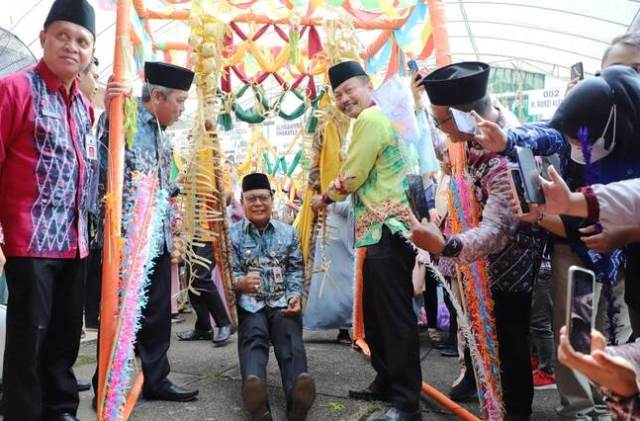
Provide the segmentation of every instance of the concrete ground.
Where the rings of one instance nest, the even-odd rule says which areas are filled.
[[[175,338],[175,333],[189,329],[193,326],[192,315],[184,315],[187,321],[173,325],[172,343],[169,356],[172,370],[170,378],[178,384],[198,388],[200,392],[198,400],[186,403],[178,403],[141,400],[135,408],[131,419],[141,421],[179,420],[184,421],[226,421],[247,420],[247,415],[243,409],[240,394],[241,381],[236,352],[237,348],[236,336],[224,347],[215,349],[209,341],[181,342]],[[336,331],[304,332],[309,369],[315,378],[317,387],[317,399],[309,415],[309,421],[331,420],[366,421],[384,409],[383,403],[354,401],[347,397],[348,389],[367,386],[373,378],[374,372],[369,363],[361,354],[344,345],[335,343]],[[425,335],[421,340],[422,373],[425,380],[442,392],[447,393],[450,384],[457,374],[457,359],[443,357],[431,347]],[[277,364],[272,352],[268,369],[268,383],[272,410],[275,420],[285,420],[284,399]],[[533,421],[556,419],[554,408],[559,404],[557,391],[552,390],[535,392]],[[89,380],[95,368],[95,340],[83,343],[76,367],[77,376]],[[424,420],[452,420],[457,419],[431,401],[424,399],[422,407]],[[93,391],[81,393],[81,401],[78,416],[82,421],[95,419],[95,414],[90,405]],[[477,403],[463,405],[476,415],[480,412]]]

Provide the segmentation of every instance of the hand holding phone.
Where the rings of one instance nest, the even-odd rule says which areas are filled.
[[[593,301],[595,281],[595,276],[594,272],[578,266],[570,266],[568,273],[566,325],[568,330],[569,341],[573,349],[584,354],[589,354],[591,351],[591,332],[594,323],[593,310],[594,305]]]
[[[410,74],[413,75],[413,79],[414,81],[418,81],[421,77],[421,75],[417,72],[419,72],[419,68],[417,63],[416,61],[412,59],[407,62],[408,69]]]
[[[510,183],[513,197],[519,202],[519,208],[517,214],[520,215],[524,214],[529,213],[530,209],[527,201],[525,195],[523,186],[522,179],[519,168],[516,166],[512,166],[510,169]]]
[[[582,62],[578,62],[571,66],[570,70],[570,74],[571,80],[583,80],[584,78],[583,64]]]
[[[475,136],[477,132],[477,123],[475,119],[469,113],[458,110],[454,108],[449,108],[449,113],[454,124],[458,132],[471,136]]]
[[[542,204],[545,203],[544,195],[539,177],[540,173],[537,163],[530,148],[516,147],[516,153],[525,194],[525,198],[528,203]]]

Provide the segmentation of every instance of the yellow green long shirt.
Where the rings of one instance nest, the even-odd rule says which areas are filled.
[[[352,195],[355,218],[355,246],[361,247],[378,243],[381,237],[383,225],[387,226],[392,233],[408,231],[408,214],[410,207],[406,192],[409,186],[406,176],[406,166],[402,149],[401,139],[389,120],[378,106],[372,106],[362,111],[355,121],[346,159],[341,168],[339,175],[329,188],[327,195],[331,200],[338,201],[343,200],[348,194]]]

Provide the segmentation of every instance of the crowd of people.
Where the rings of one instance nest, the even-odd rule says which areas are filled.
[[[212,236],[189,252],[213,266],[191,266],[188,297],[197,319],[194,328],[178,335],[180,341],[208,340],[221,347],[236,333],[242,381],[241,396],[251,420],[271,420],[266,368],[271,345],[279,364],[288,420],[305,420],[315,400],[316,384],[308,366],[302,329],[337,329],[339,342],[350,344],[355,275],[361,273],[364,334],[376,376],[369,384],[348,393],[352,399],[388,401],[389,406],[376,421],[421,421],[420,399],[423,374],[420,363],[419,325],[424,324],[433,345],[442,349],[442,355],[459,358],[460,372],[448,393],[455,402],[479,398],[474,357],[460,329],[465,317],[452,303],[464,300],[464,284],[471,281],[458,268],[486,258],[495,326],[505,420],[530,420],[534,389],[557,388],[560,399],[559,420],[634,419],[640,416],[640,345],[640,287],[635,285],[640,269],[640,35],[628,34],[616,38],[603,54],[601,70],[593,77],[569,82],[567,94],[550,121],[523,125],[489,93],[489,64],[467,61],[411,75],[416,114],[426,115],[441,173],[417,178],[428,212],[417,216],[404,141],[373,95],[373,83],[360,63],[348,59],[329,67],[328,78],[335,107],[353,122],[343,165],[328,189],[311,197],[314,212],[328,211],[328,239],[316,246],[311,289],[304,291],[305,265],[295,227],[274,217],[274,191],[268,175],[253,172],[239,179],[239,204],[229,191],[231,263],[238,318],[237,333],[216,281]],[[110,79],[105,91],[105,112],[93,123],[98,61],[94,58],[95,12],[86,0],[55,0],[39,35],[44,55],[37,65],[0,79],[0,274],[4,269],[9,293],[3,373],[3,409],[5,420],[77,420],[79,382],[73,373],[83,326],[98,328],[109,132],[109,105],[116,96],[131,96],[130,86]],[[170,196],[157,241],[141,326],[135,345],[145,379],[141,397],[150,400],[187,401],[196,399],[199,391],[170,382],[168,352],[171,338],[172,276],[177,264],[172,258],[181,185],[172,172],[175,157],[167,129],[180,118],[195,74],[191,70],[166,63],[146,62],[142,94],[137,100],[136,135],[126,146],[123,214],[129,212],[135,199],[137,174],[150,174]],[[569,324],[574,266],[593,272],[590,349],[576,349]],[[468,183],[470,205],[479,215],[476,225],[456,230],[451,202],[458,183]],[[539,188],[543,201],[520,193],[514,169],[522,164],[523,149],[535,156],[539,171],[522,175]],[[450,318],[447,332],[439,332],[437,286],[441,281],[452,295],[444,297]],[[456,112],[461,112],[475,123],[473,131],[461,130]],[[464,159],[453,159],[447,148],[452,143],[462,147]]]

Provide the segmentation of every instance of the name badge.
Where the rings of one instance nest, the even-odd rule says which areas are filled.
[[[272,267],[272,272],[275,285],[276,284],[281,284],[285,281],[284,280],[281,267],[277,266],[273,266],[275,267]]]
[[[85,146],[88,159],[92,160],[96,160],[98,156],[97,145],[97,141],[95,137],[91,134],[90,133],[85,135]]]

